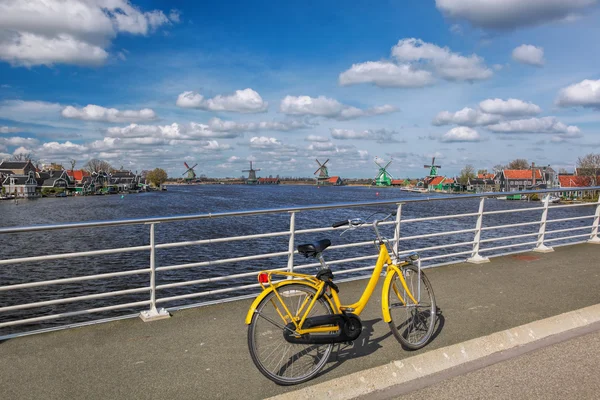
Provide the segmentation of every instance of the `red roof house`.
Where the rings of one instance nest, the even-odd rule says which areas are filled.
[[[81,183],[84,177],[89,177],[90,175],[91,174],[87,171],[83,170],[67,170],[67,175],[78,184]]]

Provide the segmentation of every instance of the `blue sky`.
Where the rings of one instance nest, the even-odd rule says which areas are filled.
[[[424,176],[423,164],[435,156],[443,168],[438,172],[453,177],[466,163],[485,170],[519,157],[556,168],[572,169],[579,157],[600,148],[600,58],[594,42],[600,33],[599,0],[530,0],[525,4],[517,0],[471,0],[314,2],[213,2],[98,0],[61,0],[37,1],[5,0],[0,5],[0,159],[23,151],[43,162],[64,163],[74,158],[80,168],[91,158],[104,158],[116,167],[138,170],[162,167],[173,177],[184,173],[183,161],[199,163],[199,172],[214,176],[237,176],[253,160],[263,175],[310,176],[317,167],[314,158],[329,159],[330,174],[345,177],[371,177],[377,173],[374,157],[392,161],[390,172],[397,178]]]

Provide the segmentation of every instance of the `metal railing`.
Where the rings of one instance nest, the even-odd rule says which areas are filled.
[[[33,316],[21,315],[10,320],[0,320],[0,329],[27,325],[35,328],[34,332],[40,332],[39,325],[47,321],[66,319],[66,323],[59,328],[74,326],[68,318],[103,313],[110,311],[146,308],[138,314],[145,320],[168,317],[168,311],[160,305],[192,299],[207,298],[258,288],[259,283],[249,283],[248,279],[255,277],[259,269],[247,272],[157,284],[157,277],[169,271],[208,267],[243,262],[287,257],[286,265],[276,269],[292,271],[304,270],[318,266],[318,262],[298,265],[295,258],[298,236],[337,230],[330,227],[298,229],[296,216],[302,213],[350,208],[393,206],[397,208],[396,220],[381,224],[393,227],[392,245],[395,252],[401,254],[415,251],[423,253],[434,252],[420,259],[431,267],[441,260],[456,262],[466,261],[474,263],[487,262],[489,258],[480,254],[503,255],[509,250],[549,252],[553,249],[546,244],[553,242],[584,242],[599,243],[598,230],[600,215],[600,202],[550,205],[549,196],[545,197],[540,206],[486,211],[486,199],[514,194],[539,195],[561,192],[600,190],[600,187],[586,188],[554,189],[505,193],[488,193],[401,199],[386,201],[336,204],[260,210],[214,213],[168,217],[63,224],[40,226],[0,228],[0,240],[10,234],[24,234],[38,232],[133,225],[149,225],[149,243],[145,245],[6,259],[0,260],[0,268],[17,264],[141,252],[149,252],[148,267],[120,271],[27,282],[7,285],[0,281],[0,299],[13,291],[34,290],[38,288],[64,284],[84,285],[92,281],[146,275],[150,284],[145,286],[6,305],[0,307],[0,317],[5,313],[87,301],[96,301],[131,295],[145,295],[145,299],[114,304],[99,304],[92,308]],[[275,214],[289,214],[289,230],[281,231],[164,243],[156,243],[156,225],[183,221],[211,220],[229,217],[269,216]],[[287,250],[171,265],[157,265],[157,250],[232,243],[259,239],[288,237]],[[478,209],[469,213],[403,218],[403,208],[415,203],[461,201],[468,199],[479,199]],[[475,225],[469,228],[466,222],[459,229],[402,236],[401,232],[409,225],[442,220],[462,220],[475,217]],[[328,260],[328,265],[355,265],[361,261],[368,264],[336,271],[336,275],[353,275],[374,268],[367,261],[377,259],[377,253]],[[485,221],[495,216],[511,215],[541,211],[541,218],[532,221],[487,225]],[[580,207],[594,207],[594,214],[548,219],[548,213],[556,209],[571,209]],[[229,286],[174,295],[160,295],[171,289],[219,283],[232,282]],[[422,239],[458,237],[458,242],[411,248],[402,244]],[[538,225],[538,231],[483,238],[484,233]],[[373,245],[372,239],[331,246],[330,249],[346,250]],[[547,229],[549,224],[589,221],[592,224],[551,230]],[[4,335],[0,334],[0,339],[31,333],[27,331],[14,331]],[[172,310],[191,306],[187,304],[168,308]],[[461,240],[468,235],[473,235],[471,240]],[[570,236],[555,236],[566,233]],[[205,303],[192,303],[199,306]]]

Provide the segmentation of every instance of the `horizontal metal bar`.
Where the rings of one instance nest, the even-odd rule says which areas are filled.
[[[463,255],[472,254],[472,251],[464,251],[462,252],[453,253],[449,254],[446,254],[435,256],[423,258],[421,258],[421,261],[427,261],[442,258],[450,257],[454,256]]]
[[[484,216],[487,215],[501,214],[508,213],[527,212],[530,211],[542,210],[545,208],[543,207],[534,207],[530,208],[516,209],[504,210],[484,211],[483,214]]]
[[[23,304],[11,306],[0,307],[0,312],[4,312],[45,306],[68,303],[72,302],[96,299],[122,295],[146,292],[150,291],[150,287],[142,287],[144,288],[129,289],[117,291],[88,295],[66,298]]]
[[[45,261],[61,259],[65,259],[88,256],[113,254],[151,250],[149,245],[144,246],[140,246],[124,248],[110,249],[98,250],[82,252],[70,253],[56,254],[52,255],[38,256],[19,258],[0,260],[0,265],[16,264],[20,263],[40,261]]]
[[[474,241],[471,241],[467,242],[463,242],[448,244],[435,246],[420,248],[415,249],[411,249],[410,252],[422,252],[432,250],[447,248],[464,246],[466,245],[470,245],[474,243]]]
[[[454,215],[448,215],[429,217],[416,218],[401,220],[401,223],[406,223],[417,222],[428,221],[437,220],[448,219],[466,217],[476,216],[479,214],[476,212],[474,213],[470,213]]]
[[[485,251],[489,251],[507,248],[524,246],[531,245],[536,245],[538,241],[531,241],[533,242],[518,243],[500,246],[493,247],[489,248],[480,248],[479,252]]]
[[[556,230],[546,231],[545,234],[552,234],[557,233],[574,231],[578,230],[582,230],[587,229],[585,230],[590,230],[593,228],[590,226],[582,226],[584,227],[579,227],[560,229]]]
[[[285,232],[281,232],[260,234],[241,236],[227,237],[211,239],[207,239],[194,241],[189,241],[172,243],[168,243],[156,244],[154,248],[160,249],[164,249],[178,247],[198,245],[211,244],[226,242],[257,239],[260,238],[265,238],[283,236],[289,236],[291,232],[287,231]]]
[[[549,242],[565,240],[576,238],[585,237],[591,238],[591,234],[581,234],[579,235],[574,235],[566,237],[555,238],[551,239],[546,239],[545,242]]]
[[[596,206],[599,204],[596,202],[591,202],[589,203],[582,203],[574,204],[556,205],[552,205],[549,209],[560,208],[581,207],[584,206]]]
[[[369,270],[373,270],[375,267],[373,264],[372,266],[362,267],[347,270],[337,271],[335,272],[336,276],[339,275],[343,275],[345,274],[357,272]]]
[[[468,229],[453,231],[449,231],[433,233],[429,234],[417,235],[405,237],[400,237],[400,240],[409,240],[425,238],[432,237],[448,235],[457,234],[467,233],[476,231],[475,227],[472,229]]]
[[[262,286],[258,283],[252,284],[227,288],[208,291],[175,296],[156,299],[156,303],[163,303],[171,301],[193,298],[207,296],[217,294],[230,292],[240,290],[254,288],[258,288]],[[272,283],[277,283],[276,281]]]
[[[232,280],[246,277],[257,276],[263,270],[258,270],[256,271],[224,276],[213,277],[201,279],[190,281],[180,282],[168,284],[158,285],[156,287],[157,290],[184,286],[195,285],[228,280]],[[285,267],[280,268],[274,268],[268,270],[270,271],[285,271],[289,268]]]
[[[519,226],[538,225],[542,222],[540,221],[531,221],[533,222],[528,222],[520,223],[505,225],[498,225],[482,227],[481,230],[490,230],[499,229],[510,228]]]
[[[70,278],[66,278],[51,280],[10,285],[4,286],[0,286],[0,291],[5,291],[28,288],[50,285],[69,283],[91,280],[96,280],[117,277],[141,274],[144,273],[148,273],[152,270],[148,269],[143,269],[110,273],[83,276]]]
[[[344,227],[339,227],[335,228],[331,227],[317,228],[313,228],[298,230],[295,231],[295,234],[299,234],[316,233],[331,231],[338,231],[348,229],[347,225]],[[372,224],[366,223],[361,225],[355,226],[351,229],[363,228],[364,229],[372,228]],[[385,221],[378,224],[378,226],[387,225],[394,225],[396,221]]]
[[[115,226],[172,222],[231,217],[248,216],[281,213],[298,212],[347,208],[370,207],[379,207],[387,205],[392,205],[425,202],[472,199],[521,194],[536,194],[550,193],[600,190],[599,186],[582,188],[558,188],[529,191],[503,192],[489,192],[485,193],[427,197],[419,198],[400,198],[391,200],[372,202],[338,203],[288,208],[253,210],[249,211],[236,211],[215,213],[184,215],[167,217],[134,219],[110,221],[87,222],[24,227],[10,227],[0,228],[0,234],[55,230],[60,229],[68,229]],[[594,206],[598,203],[590,203]]]
[[[533,233],[530,233],[501,237],[484,239],[480,240],[480,243],[484,243],[489,242],[506,240],[520,238],[532,236],[537,236],[540,234],[537,232]]]
[[[374,243],[373,239],[370,241],[361,242],[345,244],[341,245],[337,245],[328,247],[328,250],[348,248],[354,247],[358,247],[370,245],[372,246]],[[297,253],[297,252],[298,251],[294,252]]]
[[[54,319],[71,317],[80,315],[89,314],[100,312],[132,307],[143,306],[150,304],[150,300],[142,301],[130,303],[116,305],[96,308],[92,309],[56,314],[45,316],[31,318],[19,320],[0,323],[0,328],[37,322],[40,322]]]
[[[569,221],[585,219],[594,218],[596,217],[593,215],[586,215],[588,216],[584,216],[572,217],[564,218],[548,220],[546,221],[547,223],[558,222]]]
[[[287,251],[283,252],[271,253],[257,255],[232,258],[218,260],[184,264],[174,265],[173,266],[157,267],[155,271],[166,271],[198,267],[216,265],[245,261],[263,259],[289,255],[290,253]]]

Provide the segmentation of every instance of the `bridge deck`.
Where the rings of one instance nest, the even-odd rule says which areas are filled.
[[[3,399],[60,399],[71,398],[102,399],[165,399],[262,398],[302,387],[281,388],[266,379],[255,368],[248,354],[244,319],[250,300],[244,300],[177,312],[169,319],[148,323],[132,319],[8,340],[0,344],[0,391]],[[421,351],[449,345],[569,311],[600,303],[600,246],[589,244],[559,247],[554,253],[527,253],[496,258],[486,265],[458,264],[427,270],[443,315],[441,329],[433,342]],[[374,295],[363,315],[365,330],[353,347],[343,347],[333,355],[323,374],[305,385],[315,383],[410,356],[415,354],[403,351],[379,315],[380,299]],[[363,288],[364,280],[341,284],[342,299],[353,300]]]

